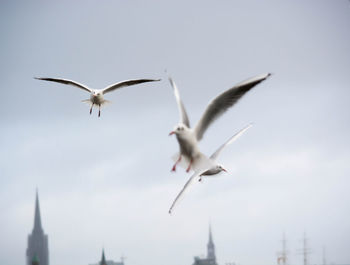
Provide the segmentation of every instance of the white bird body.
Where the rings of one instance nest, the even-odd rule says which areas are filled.
[[[93,90],[90,95],[90,102],[95,105],[100,105],[104,104],[105,101],[103,95],[103,91],[99,90]]]
[[[179,130],[182,130],[176,133],[176,137],[180,147],[180,153],[186,157],[187,158],[195,157],[199,155],[200,153],[198,146],[198,142],[192,129],[183,124],[180,124],[176,127],[184,128]]]
[[[187,173],[191,168],[193,162],[200,153],[198,143],[203,137],[204,133],[211,123],[212,123],[226,111],[236,103],[237,103],[242,96],[255,86],[269,77],[272,74],[268,73],[267,74],[259,75],[242,82],[229,89],[222,93],[211,101],[200,119],[194,128],[190,128],[189,119],[182,101],[180,97],[179,91],[174,81],[169,76],[169,81],[173,88],[180,115],[180,122],[169,135],[175,134],[179,143],[180,151],[178,158],[173,166],[172,171],[176,171],[177,164],[181,162],[183,156],[188,161]]]
[[[183,195],[188,189],[191,185],[197,182],[202,180],[202,177],[215,176],[223,171],[227,172],[223,167],[216,162],[217,158],[224,148],[232,143],[236,140],[252,126],[251,124],[242,129],[234,135],[229,139],[222,145],[209,157],[200,152],[198,154],[193,160],[192,166],[194,170],[194,173],[186,183],[173,202],[169,210],[170,214],[175,206],[183,196]],[[184,165],[181,162],[180,165]],[[185,156],[185,160],[187,159]]]
[[[127,80],[113,84],[103,89],[92,89],[84,85],[71,80],[66,79],[54,78],[41,78],[35,77],[35,79],[60,83],[77,87],[90,93],[90,98],[82,101],[88,103],[91,105],[90,111],[90,115],[92,112],[92,108],[95,106],[99,108],[99,112],[98,116],[100,117],[100,107],[110,101],[104,99],[104,94],[115,90],[123,87],[130,86],[142,83],[149,82],[160,81],[160,79],[141,79]]]

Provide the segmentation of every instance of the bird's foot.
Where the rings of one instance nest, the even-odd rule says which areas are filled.
[[[192,158],[187,169],[186,170],[187,173],[190,171],[192,164],[193,161]]]
[[[92,112],[94,104],[92,104],[90,110],[90,114],[91,116]]]
[[[99,110],[98,117],[100,117],[100,112]]]

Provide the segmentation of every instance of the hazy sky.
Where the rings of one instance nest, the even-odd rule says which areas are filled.
[[[0,1],[0,70],[1,80],[0,181],[0,264],[24,265],[27,236],[33,228],[35,189],[39,189],[43,227],[49,238],[50,265],[85,265],[98,261],[104,246],[107,259],[119,260],[121,255],[127,256],[126,265],[191,265],[195,255],[206,254],[209,221],[211,221],[219,265],[234,261],[242,265],[259,265],[276,264],[276,252],[280,249],[282,233],[286,232],[291,264],[302,264],[302,257],[298,254],[304,230],[308,237],[312,264],[321,263],[323,245],[326,249],[328,263],[350,263],[350,192],[350,113],[349,109],[350,87],[350,2],[345,0],[291,1],[268,0],[212,1]],[[167,136],[179,119],[173,92],[165,74],[165,68],[172,75],[179,88],[193,125],[197,122],[210,99],[244,79],[271,71],[273,76],[250,92],[233,108],[210,127],[200,145],[203,152],[209,155],[230,136],[250,122],[255,126],[223,152],[219,160],[230,172],[214,179],[206,179],[191,190],[170,216],[167,209],[190,175],[180,168],[176,174],[170,172],[173,162],[170,157],[179,149],[175,137]],[[79,101],[89,98],[88,93],[73,87],[35,80],[34,76],[58,77],[72,79],[95,88],[102,88],[112,83],[131,78],[163,78],[161,82],[138,85],[108,94],[106,98],[114,103],[102,109],[102,116],[98,119],[96,110],[90,117],[89,107]]]

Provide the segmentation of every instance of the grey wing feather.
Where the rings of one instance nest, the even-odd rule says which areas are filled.
[[[202,139],[204,133],[211,123],[213,122],[220,116],[228,109],[238,102],[241,97],[251,89],[271,75],[270,73],[257,76],[242,82],[229,89],[218,96],[213,100],[209,104],[201,118],[197,124],[195,128],[195,133],[198,141]]]
[[[181,199],[185,192],[188,188],[191,185],[197,180],[198,182],[199,176],[203,171],[196,171],[198,172],[194,173],[186,183],[180,192],[176,197],[171,206],[169,210],[169,214],[173,213],[172,212],[172,211],[179,200]]]
[[[86,86],[71,80],[66,79],[52,78],[48,78],[34,77],[35,79],[40,80],[56,82],[68,85],[71,85],[79,88],[91,93],[92,91],[91,89]]]
[[[210,159],[215,160],[216,160],[218,156],[224,148],[232,143],[236,140],[251,127],[254,125],[250,124],[249,125],[240,130],[239,132],[235,134],[228,140],[215,151],[210,157]]]
[[[109,86],[103,89],[103,94],[105,94],[107,93],[123,87],[135,85],[142,83],[149,82],[160,81],[160,79],[136,79],[132,80],[127,80],[116,83]]]
[[[178,107],[180,115],[180,119],[181,123],[185,124],[188,128],[190,128],[190,124],[188,116],[183,103],[180,97],[179,91],[175,83],[171,77],[169,76],[168,78],[170,83],[174,90],[174,93]]]

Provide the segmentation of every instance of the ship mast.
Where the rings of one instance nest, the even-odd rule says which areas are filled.
[[[285,233],[283,233],[282,240],[282,252],[281,250],[278,254],[278,258],[277,259],[278,265],[286,265],[287,263],[287,255],[286,242]]]
[[[309,263],[309,258],[308,260],[309,255],[311,252],[311,251],[308,247],[308,242],[305,231],[304,233],[303,238],[302,242],[303,240],[303,250],[302,248],[301,253],[303,256],[303,265],[308,265]]]

